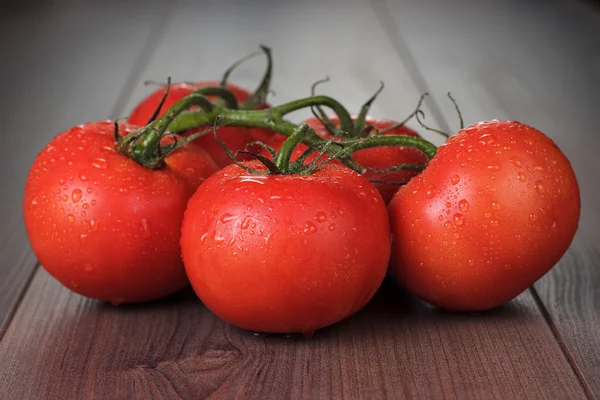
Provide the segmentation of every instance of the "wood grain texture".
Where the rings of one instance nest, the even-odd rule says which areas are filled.
[[[357,316],[332,327],[319,331],[311,341],[295,336],[260,336],[232,327],[211,314],[189,290],[165,300],[138,306],[116,307],[88,300],[67,292],[40,269],[21,307],[26,313],[18,313],[0,345],[0,398],[11,398],[18,393],[20,398],[157,398],[325,398],[493,398],[501,399],[542,398],[585,398],[583,393],[549,331],[540,327],[537,308],[530,299],[524,298],[496,311],[479,315],[451,315],[427,306],[408,295],[391,282],[386,282],[374,300]]]
[[[600,191],[598,185],[600,170],[596,151],[600,145],[596,115],[600,105],[600,41],[600,12],[586,3],[561,1],[544,2],[490,1],[432,6],[432,2],[407,1],[401,5],[389,0],[384,8],[378,0],[373,3],[381,11],[378,15],[402,56],[413,59],[426,79],[429,87],[438,97],[443,117],[453,125],[457,119],[452,104],[444,99],[445,92],[451,90],[462,106],[462,110],[468,122],[494,118],[519,120],[539,128],[555,141],[571,161],[579,181],[582,199],[582,212],[579,229],[571,248],[555,268],[534,286],[538,292],[568,356],[573,356],[572,367],[582,373],[584,387],[600,396],[600,270],[598,264],[600,257]]]
[[[0,101],[0,114],[4,131],[0,138],[0,181],[3,205],[0,211],[0,258],[0,332],[31,276],[36,265],[22,221],[21,203],[26,176],[35,156],[53,136],[72,126],[92,120],[106,119],[115,116],[114,108],[123,88],[127,88],[128,78],[143,51],[147,39],[162,17],[166,7],[155,1],[146,3],[142,9],[115,3],[111,4],[83,3],[76,5],[54,3],[50,6],[15,5],[0,13],[0,45],[4,52],[3,61],[0,65],[0,91],[5,94]]]
[[[313,340],[282,336],[259,336],[231,327],[213,316],[189,290],[165,300],[144,305],[115,307],[82,298],[65,290],[41,268],[36,274],[0,344],[0,398],[198,398],[210,396],[218,398],[486,398],[585,398],[584,392],[530,293],[525,293],[506,307],[480,315],[453,315],[432,309],[389,282],[360,315],[318,333]],[[127,111],[151,88],[140,86],[144,79],[214,79],[230,63],[263,43],[272,45],[276,59],[275,102],[283,102],[309,93],[310,83],[330,73],[333,81],[322,90],[342,99],[355,112],[384,79],[388,85],[373,109],[373,115],[400,119],[411,112],[421,92],[367,3],[361,1],[296,3],[247,2],[230,0],[208,4],[181,2],[151,57],[134,81],[136,90],[127,102]],[[251,88],[260,76],[260,67],[249,63],[238,70],[231,81]],[[101,86],[107,82],[104,76],[94,74],[92,81]],[[215,40],[201,40],[211,34]],[[92,41],[107,41],[96,36]]]

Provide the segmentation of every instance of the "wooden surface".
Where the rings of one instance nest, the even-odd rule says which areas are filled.
[[[582,3],[563,1],[548,2],[488,1],[451,6],[441,1],[409,1],[375,0],[283,2],[229,0],[209,3],[192,1],[110,2],[21,6],[0,12],[0,44],[5,51],[0,87],[5,94],[0,111],[5,128],[0,147],[1,184],[4,189],[0,241],[0,383],[1,399],[24,398],[234,398],[590,398],[600,395],[600,205],[600,170],[593,154],[600,145],[594,116],[600,106],[600,11]],[[147,305],[113,307],[72,294],[37,267],[23,228],[20,204],[27,169],[45,143],[62,130],[85,121],[123,116],[151,89],[141,84],[146,79],[165,80],[168,75],[177,80],[215,79],[226,66],[262,43],[272,46],[275,58],[274,103],[309,94],[310,83],[329,74],[333,80],[322,91],[341,99],[354,112],[384,79],[387,87],[373,107],[373,115],[400,119],[412,110],[421,92],[430,91],[436,96],[426,109],[429,121],[449,131],[458,124],[453,110],[443,96],[449,89],[458,98],[467,122],[493,118],[517,119],[536,126],[551,136],[571,159],[582,189],[582,223],[573,246],[555,269],[511,303],[490,313],[454,315],[435,310],[386,280],[379,294],[359,315],[317,333],[313,340],[282,336],[259,336],[231,327],[212,315],[189,290]],[[243,65],[231,81],[251,89],[262,72],[261,60]],[[425,136],[439,144],[440,138]]]

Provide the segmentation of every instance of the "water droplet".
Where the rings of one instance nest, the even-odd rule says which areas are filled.
[[[218,230],[215,230],[213,233],[213,240],[218,243],[220,243],[224,241],[225,239],[225,237],[220,234],[222,233]]]
[[[151,236],[150,225],[148,220],[144,218],[140,220],[140,232],[141,236],[146,238]]]
[[[467,200],[465,199],[461,199],[458,204],[459,208],[462,212],[466,212],[469,208],[469,204]]]
[[[445,206],[447,207],[445,208],[449,208],[453,205],[449,202],[446,202]]]
[[[82,206],[83,209],[87,209],[89,208],[89,204],[87,203],[83,203]]]
[[[468,261],[468,265],[470,266],[474,266],[475,262],[475,261],[471,259],[469,260]]]
[[[500,166],[498,165],[488,165],[487,168],[488,170],[493,171],[498,171],[500,170]]]
[[[89,221],[90,225],[90,226],[93,231],[97,231],[98,229],[98,223],[96,219],[92,219]]]
[[[77,288],[79,286],[75,281],[71,280],[70,282],[73,288]]]
[[[74,215],[72,214],[68,214],[67,217],[68,221],[71,223],[75,222],[75,218],[76,219]]]
[[[80,201],[82,196],[82,191],[79,189],[74,189],[72,192],[71,198],[74,204]]]
[[[439,215],[438,218],[439,221],[443,221],[444,220],[444,216],[443,215]]]
[[[247,229],[249,227],[251,219],[250,217],[245,217],[241,224],[241,228],[243,229]]]
[[[530,214],[529,216],[532,222],[533,220],[533,222],[537,221],[538,218],[536,214],[534,213]]]
[[[545,190],[545,188],[543,182],[540,180],[539,180],[535,182],[535,187],[536,191],[540,194],[543,194]]]
[[[526,181],[526,176],[523,172],[519,172],[518,175],[518,177],[519,181],[524,182]]]
[[[224,213],[219,220],[222,224],[228,223],[237,218],[237,216],[229,213]]]
[[[544,172],[544,167],[540,165],[534,165],[533,169],[538,172]]]
[[[455,213],[453,217],[455,225],[459,226],[463,224],[464,222],[464,216],[461,214],[459,213]]]
[[[510,160],[512,164],[519,168],[523,167],[522,166],[522,162],[520,160],[516,159],[512,159]]]
[[[479,138],[479,143],[483,145],[486,145],[494,143],[496,139],[493,135],[488,133],[483,133]]]
[[[328,228],[330,231],[334,231],[335,229],[335,224],[333,223],[331,224],[330,224]]]
[[[453,178],[452,176],[451,181],[452,185],[455,185],[459,183],[460,182],[460,178],[459,175],[453,175]]]
[[[317,228],[313,222],[307,221],[303,231],[303,233],[308,234],[312,234],[316,232],[317,232]]]
[[[37,205],[38,205],[37,197],[34,197],[32,201],[31,202],[31,206],[34,207]]]
[[[94,268],[94,266],[93,265],[89,263],[85,263],[84,266],[84,270],[87,272],[91,272]]]
[[[553,229],[557,228],[557,224],[556,221],[553,221],[551,227]]]
[[[80,236],[80,240],[81,244],[85,244],[87,241],[88,235],[86,234],[81,234]]]
[[[83,181],[87,181],[89,179],[88,177],[84,175],[80,175],[80,179]]]
[[[499,225],[498,221],[496,220],[491,220],[490,223],[491,226],[496,227]]]
[[[65,202],[69,200],[68,194],[67,196],[66,194],[62,196],[62,200]]]
[[[451,224],[450,221],[446,221],[444,224],[444,227],[447,229],[451,228]]]
[[[326,222],[327,220],[327,216],[325,212],[321,211],[320,211],[316,213],[315,218],[317,221],[322,222]]]
[[[501,209],[501,205],[495,202],[492,202],[491,205],[494,210],[499,210]]]
[[[101,169],[106,169],[107,167],[107,162],[105,159],[101,158],[97,158],[93,160],[91,165],[96,168]]]
[[[426,197],[429,199],[431,199],[435,197],[436,193],[436,189],[433,187],[429,187],[426,192]]]

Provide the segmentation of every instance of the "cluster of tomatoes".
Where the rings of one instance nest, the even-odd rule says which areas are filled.
[[[511,300],[547,272],[565,253],[575,234],[579,218],[580,202],[578,184],[569,162],[553,141],[537,130],[521,123],[508,121],[481,122],[462,130],[441,146],[431,161],[422,151],[410,146],[380,146],[355,150],[351,159],[369,169],[362,175],[338,160],[329,161],[327,152],[305,153],[308,146],[264,128],[225,126],[181,146],[168,145],[185,137],[170,133],[158,141],[159,162],[150,169],[118,150],[122,139],[133,136],[157,115],[167,117],[168,109],[200,88],[220,85],[217,81],[176,85],[156,90],[134,109],[127,122],[101,121],[77,126],[56,136],[38,155],[28,176],[24,200],[24,217],[31,244],[42,266],[66,287],[82,295],[114,303],[150,301],[178,291],[190,282],[203,303],[222,319],[246,329],[267,332],[302,332],[306,335],[355,314],[374,296],[388,270],[411,291],[432,304],[451,310],[487,310]],[[396,121],[361,119],[355,135],[420,136]],[[345,139],[334,134],[341,123],[336,119],[313,118],[306,122],[318,136],[339,143]],[[224,85],[242,105],[252,94],[230,84]],[[256,141],[268,144],[254,155],[244,151]],[[221,145],[239,154],[235,163]],[[398,165],[420,166],[422,170],[393,168]],[[288,168],[301,162],[306,168]],[[255,109],[269,109],[262,102]]]

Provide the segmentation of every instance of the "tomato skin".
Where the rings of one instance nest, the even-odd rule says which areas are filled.
[[[78,126],[59,134],[37,156],[27,178],[23,205],[25,224],[32,247],[42,266],[66,287],[84,296],[115,303],[148,301],[173,293],[186,285],[187,281],[180,256],[179,239],[181,222],[188,199],[205,178],[217,170],[216,164],[198,145],[187,145],[177,150],[166,158],[167,167],[157,170],[150,170],[115,151],[113,121],[101,121]],[[120,134],[127,134],[136,129],[135,125],[120,123],[119,128]]]
[[[309,334],[315,330],[335,323],[357,312],[369,301],[381,283],[389,262],[390,234],[385,204],[376,190],[365,178],[341,165],[327,165],[310,176],[290,175],[252,176],[236,165],[231,165],[211,176],[190,199],[184,218],[181,242],[184,263],[192,286],[205,305],[221,318],[244,329],[266,332],[301,332]],[[251,167],[262,168],[258,162],[248,162]]]
[[[552,268],[567,250],[576,232],[580,214],[580,198],[578,185],[570,163],[553,141],[534,128],[514,121],[492,121],[477,124],[463,130],[441,147],[425,171],[401,188],[389,204],[390,218],[393,233],[392,270],[402,284],[428,302],[446,309],[460,311],[476,311],[494,308],[517,296]]]
[[[417,149],[411,147],[397,146],[382,146],[362,150],[355,152],[353,157],[355,161],[362,165],[382,170],[399,164],[408,163],[426,166],[428,160],[424,153]],[[364,175],[370,180],[389,182],[407,182],[418,173],[409,170],[393,171],[382,173],[367,170]],[[387,204],[399,188],[398,184],[374,183],[380,193]],[[305,121],[310,127],[314,129],[316,134],[326,139],[330,139],[332,137],[320,120],[315,117]],[[375,127],[381,131],[393,127],[399,123],[391,120],[380,120],[367,118],[366,125]],[[416,137],[420,137],[416,132],[406,126],[402,126],[385,133],[385,135],[404,135]],[[276,150],[280,148],[287,137],[280,134],[276,134],[266,143]],[[293,151],[292,160],[296,159],[309,147],[302,144]],[[307,158],[307,164],[316,159],[316,153]],[[332,122],[339,127],[339,119],[331,118]],[[325,155],[319,161],[325,160],[329,156]],[[266,155],[268,154],[263,150],[261,154]]]
[[[272,132],[265,129],[238,127],[222,127],[217,130],[219,137],[234,154],[238,150],[243,150],[248,143],[254,141],[266,141]],[[163,98],[166,88],[160,88],[153,92],[139,103],[130,114],[127,122],[142,126],[146,125]],[[212,81],[206,81],[193,84],[183,83],[172,84],[165,102],[159,111],[159,118],[172,106],[198,88],[210,86],[220,86],[220,82]],[[232,162],[211,133],[198,137],[195,142],[201,146],[208,152],[220,168],[228,165]],[[252,95],[247,91],[231,83],[226,85],[240,103],[245,101]],[[207,129],[204,127],[188,131],[187,135]],[[237,159],[248,160],[252,158],[241,154]],[[259,109],[266,109],[269,105],[262,105]],[[208,98],[214,100],[213,96]]]

